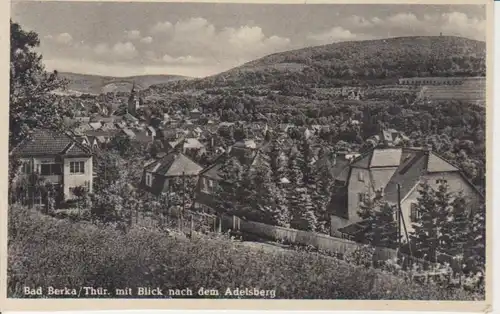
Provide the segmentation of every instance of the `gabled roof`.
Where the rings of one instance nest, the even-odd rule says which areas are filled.
[[[390,202],[397,203],[398,199],[397,185],[400,184],[400,195],[402,199],[411,192],[420,181],[422,176],[429,173],[454,172],[462,174],[460,170],[433,152],[425,149],[413,149],[405,148],[402,156],[400,165],[387,185],[384,190],[385,199]],[[465,181],[477,190],[468,180]]]
[[[12,154],[23,156],[33,156],[56,155],[78,156],[82,155],[87,156],[92,154],[89,148],[82,144],[73,137],[67,134],[46,129],[37,129],[32,132],[30,137],[24,141],[12,151]]]
[[[161,159],[146,166],[145,169],[148,172],[152,172],[159,175],[166,177],[182,176],[184,175],[188,176],[197,175],[204,169],[202,167],[183,154],[178,152],[174,152],[169,154]]]

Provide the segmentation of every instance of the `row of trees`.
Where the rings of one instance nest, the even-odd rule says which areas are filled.
[[[438,255],[444,253],[456,260],[458,264],[462,266],[465,271],[484,271],[485,263],[485,206],[472,203],[462,195],[449,192],[449,187],[444,183],[439,185],[437,189],[434,189],[424,182],[419,189],[419,195],[414,210],[418,215],[416,220],[412,222],[412,230],[409,234],[409,241],[406,245],[406,250],[411,249],[414,255],[435,262],[439,262]],[[366,230],[358,241],[365,241],[375,246],[395,248],[400,247],[400,241],[402,236],[399,232],[397,218],[398,209],[396,205],[391,205],[378,199],[368,202],[365,206],[360,208],[359,215],[365,222]]]
[[[325,150],[320,151],[317,157],[308,140],[302,139],[297,147],[287,148],[283,147],[278,140],[273,140],[266,151],[250,157],[247,162],[243,162],[238,158],[228,154],[220,168],[222,181],[217,192],[218,205],[221,209],[237,215],[272,224],[304,230],[328,233],[330,221],[328,209],[332,176],[329,151]],[[312,162],[318,157],[322,162]]]

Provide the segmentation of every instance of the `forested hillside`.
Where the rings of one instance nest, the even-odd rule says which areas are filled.
[[[374,40],[341,42],[328,45],[304,48],[270,55],[214,76],[188,82],[179,82],[175,87],[180,89],[191,88],[204,88],[230,86],[236,87],[254,85],[272,85],[278,82],[291,82],[312,87],[325,87],[346,85],[378,85],[396,82],[399,77],[428,76],[485,76],[485,42],[458,37],[446,36],[431,36],[429,37],[403,37]]]

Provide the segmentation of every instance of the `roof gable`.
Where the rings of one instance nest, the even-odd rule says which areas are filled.
[[[427,166],[427,170],[429,173],[438,172],[448,172],[459,171],[459,169],[443,159],[435,154],[435,153],[431,152],[429,156],[428,164]]]

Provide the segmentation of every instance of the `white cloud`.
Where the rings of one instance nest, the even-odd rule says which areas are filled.
[[[135,40],[141,38],[141,32],[138,30],[132,30],[128,31],[129,30],[125,31],[127,38],[131,40]]]
[[[174,57],[171,56],[167,54],[166,54],[162,57],[162,61],[169,64],[202,64],[204,60],[203,58],[194,57],[189,55],[188,56]]]
[[[485,40],[486,34],[486,20],[469,17],[466,13],[458,12],[450,12],[439,15],[434,15],[426,14],[422,16],[418,16],[412,13],[407,13],[401,12],[384,18],[374,17],[370,19],[366,19],[355,15],[344,19],[345,25],[351,29],[369,32],[376,32],[379,34],[389,34],[393,36],[401,36],[420,35],[424,36],[437,35],[442,32],[445,35],[460,36],[480,40]]]
[[[206,19],[198,17],[179,21],[171,26],[169,39],[164,46],[164,53],[171,55],[180,55],[184,56],[189,55],[193,57],[203,57],[206,59],[211,59],[219,63],[237,59],[248,61],[275,52],[286,50],[290,43],[289,39],[275,35],[271,36],[267,36],[259,26],[251,26],[229,27],[219,30]]]
[[[98,55],[105,55],[109,53],[109,48],[107,44],[102,43],[97,45],[96,45],[93,50]]]
[[[131,59],[137,56],[139,54],[138,53],[135,47],[131,42],[127,42],[123,43],[119,42],[114,45],[112,49],[113,54],[118,57],[125,59]]]
[[[172,29],[173,25],[170,22],[166,21],[167,22],[159,22],[152,27],[151,29],[151,33],[164,33],[168,32]]]
[[[373,23],[376,23],[379,19],[375,17],[374,20],[371,21],[363,17],[355,15],[351,16],[352,17],[347,18],[348,24],[357,27],[369,27],[373,26]]]
[[[475,39],[482,40],[486,40],[486,20],[481,20],[474,18],[470,18],[464,13],[456,12],[449,13],[443,14],[441,18],[444,22],[442,29],[445,34],[454,35],[459,35]]]
[[[143,37],[140,41],[141,43],[150,44],[153,42],[153,38],[150,36],[146,36],[148,37]]]
[[[59,44],[63,44],[67,45],[71,43],[73,40],[72,36],[68,33],[61,33],[59,34],[54,36],[52,35],[47,35],[43,37],[46,39],[55,42]]]
[[[313,34],[309,34],[308,38],[313,41],[320,44],[325,44],[343,41],[351,40],[360,39],[357,35],[346,29],[337,26],[330,29],[324,32]]]

